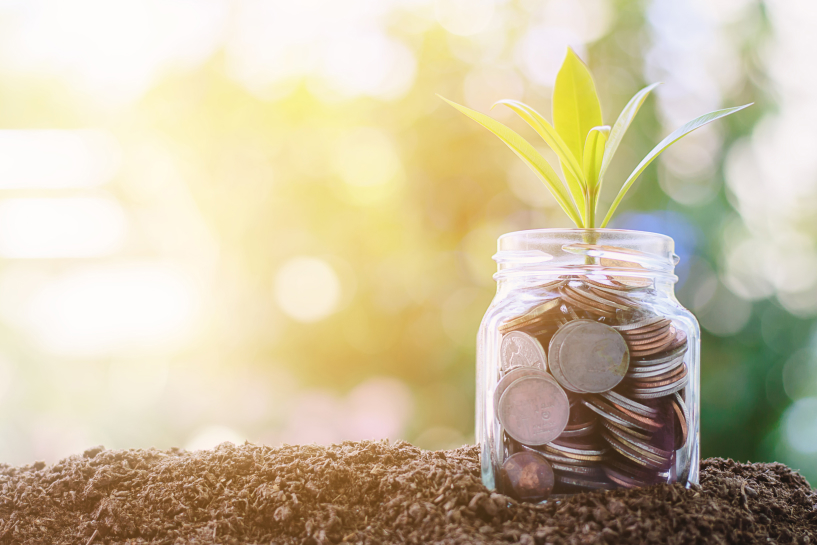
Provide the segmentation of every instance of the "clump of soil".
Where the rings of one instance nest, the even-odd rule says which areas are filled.
[[[99,446],[49,467],[42,463],[21,467],[0,466],[0,544],[213,544],[318,544],[343,542],[373,544],[402,543],[519,543],[527,545],[547,543],[814,543],[817,538],[817,496],[805,479],[781,464],[740,464],[729,460],[713,459],[703,462],[700,488],[686,489],[679,485],[660,485],[638,490],[586,493],[558,503],[542,505],[521,504],[485,489],[479,478],[478,450],[471,446],[449,451],[427,452],[403,442],[348,442],[330,447],[302,446],[269,447],[226,443],[210,451],[105,450]]]

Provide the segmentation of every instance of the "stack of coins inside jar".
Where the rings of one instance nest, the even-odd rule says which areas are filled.
[[[674,472],[676,451],[686,444],[688,429],[685,389],[690,378],[686,361],[687,337],[681,326],[640,302],[653,287],[650,279],[597,274],[568,276],[529,288],[533,295],[532,302],[498,325],[501,341],[499,352],[499,378],[492,401],[502,431],[503,451],[500,462],[498,486],[502,492],[520,500],[541,501],[559,495],[599,489],[632,488],[677,480]]]

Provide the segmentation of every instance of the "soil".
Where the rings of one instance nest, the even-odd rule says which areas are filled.
[[[21,467],[0,466],[0,544],[223,544],[426,543],[520,543],[526,545],[549,543],[814,543],[817,539],[817,495],[803,477],[781,464],[744,464],[713,458],[702,463],[701,486],[660,485],[638,490],[586,493],[558,503],[535,505],[518,503],[485,489],[479,478],[478,450],[473,445],[450,451],[424,451],[404,442],[348,442],[330,447],[306,446],[269,447],[226,443],[207,451],[108,450],[98,447],[48,466],[41,462]]]

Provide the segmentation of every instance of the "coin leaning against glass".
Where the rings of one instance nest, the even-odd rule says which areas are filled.
[[[629,350],[627,344],[621,334],[610,326],[589,320],[581,320],[569,330],[555,347],[551,341],[550,350],[558,350],[558,355],[560,370],[568,382],[583,392],[596,393],[606,392],[619,384],[626,374],[629,364]]]
[[[503,336],[500,347],[500,356],[501,368],[505,372],[521,367],[530,367],[537,368],[543,371],[547,371],[547,361],[544,349],[539,341],[534,337],[526,333],[519,331],[513,331]]]
[[[502,466],[502,475],[506,493],[519,500],[526,501],[538,501],[548,498],[554,486],[554,474],[550,464],[542,455],[529,451],[521,451],[507,458]]]
[[[497,408],[497,416],[506,433],[512,438],[525,445],[543,445],[558,437],[564,430],[569,417],[569,401],[564,391],[555,380],[545,373],[523,376],[510,384],[501,395]]]

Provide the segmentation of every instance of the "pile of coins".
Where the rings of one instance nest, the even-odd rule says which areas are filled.
[[[492,404],[502,429],[504,449],[499,469],[501,491],[523,501],[541,501],[554,495],[601,489],[631,488],[675,480],[675,452],[686,444],[689,420],[684,394],[690,376],[686,362],[687,338],[681,326],[647,308],[653,282],[647,279],[598,275],[567,276],[530,288],[536,302],[500,324],[499,377]]]

